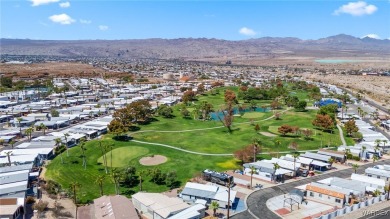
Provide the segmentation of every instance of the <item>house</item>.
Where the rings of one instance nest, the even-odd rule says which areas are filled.
[[[103,219],[107,218],[112,219],[127,219],[129,218],[136,219],[140,218],[135,209],[132,203],[129,199],[122,195],[108,196],[105,195],[101,197],[94,200],[92,205],[85,206],[79,207],[78,211],[77,218],[84,219]]]
[[[205,217],[205,205],[201,204],[196,204],[168,218],[171,219],[200,219]]]
[[[351,180],[359,181],[365,183],[366,187],[366,191],[368,191],[372,192],[376,190],[383,192],[385,187],[388,183],[383,179],[379,179],[363,175],[353,173],[351,176]]]
[[[1,205],[0,218],[3,219],[23,219],[24,217],[24,207],[23,209],[24,203],[24,197],[22,198],[0,198],[0,207]]]
[[[390,181],[390,171],[383,170],[381,169],[372,168],[368,168],[366,169],[365,170],[365,174],[366,176],[375,178],[380,179],[384,179],[386,181]]]
[[[262,160],[265,162],[274,164],[276,163],[278,164],[280,168],[291,171],[290,174],[286,173],[283,175],[287,176],[285,175],[292,176],[290,177],[296,176],[297,171],[298,171],[301,164],[295,160],[295,163],[294,161],[290,161],[276,158],[272,158],[271,160]]]
[[[232,207],[233,203],[234,203],[237,192],[232,190],[230,190],[230,199],[228,202],[228,188],[221,186],[209,185],[201,184],[197,183],[187,182],[183,190],[180,195],[180,196],[184,201],[192,203],[199,199],[201,199],[205,200],[209,203],[211,203],[211,201],[215,201],[219,203],[219,206],[223,208],[227,208],[229,202],[230,207]]]
[[[251,167],[255,168],[256,172],[256,173],[253,174],[253,177],[269,181],[273,181],[276,178],[277,174],[281,174],[283,172],[279,171],[282,169],[278,169],[276,173],[276,171],[273,164],[262,161],[256,161],[258,162],[248,163],[247,163],[243,165],[245,169],[244,172],[247,175],[251,175],[250,172],[251,171],[250,169]]]
[[[346,157],[344,152],[335,151],[324,149],[319,149],[317,153],[320,154],[330,156],[336,161],[342,163],[344,163],[346,161]]]
[[[132,196],[132,202],[137,211],[145,217],[151,219],[163,219],[168,218],[190,207],[191,206],[186,203],[181,199],[174,197],[169,197],[165,195],[158,193],[150,193],[138,192]]]
[[[295,158],[290,154],[286,154],[285,156],[281,156],[280,160],[281,159],[289,161],[294,162],[294,158],[295,160],[295,162],[300,164],[300,168],[304,169],[308,169],[313,161],[313,159],[303,157],[299,157]]]
[[[310,168],[308,169],[313,169],[317,170],[322,171],[326,170],[330,168],[329,160],[331,157],[331,156],[320,154],[308,152],[304,153],[306,154],[301,154],[300,157],[304,157],[306,158],[313,159],[313,161],[310,165]]]
[[[313,182],[307,185],[306,186],[306,199],[325,203],[334,206],[342,208],[344,204],[348,202],[348,198],[343,190],[331,187],[327,185],[326,185]]]

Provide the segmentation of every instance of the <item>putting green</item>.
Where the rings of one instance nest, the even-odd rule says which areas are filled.
[[[249,119],[262,118],[265,114],[266,113],[260,112],[246,112],[242,117],[242,118]]]
[[[141,147],[137,147],[134,146],[130,147],[122,147],[112,150],[112,158],[113,158],[112,162],[112,166],[115,167],[122,167],[127,166],[132,159],[142,156],[148,153],[149,149]],[[111,167],[111,151],[106,153],[107,159],[107,165]],[[102,156],[96,161],[103,164],[103,156]]]

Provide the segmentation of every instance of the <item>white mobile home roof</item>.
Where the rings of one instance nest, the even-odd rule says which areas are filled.
[[[12,193],[14,193],[27,190],[27,186],[28,182],[27,180],[25,181],[23,181],[12,183],[1,185],[0,190],[0,196],[6,195]]]
[[[288,161],[289,160],[284,160],[276,158],[272,158],[271,160],[264,160],[264,162],[273,163],[273,164],[276,163],[282,168],[289,170],[290,170],[296,171],[301,165],[301,163],[295,162],[295,170],[294,169],[294,162]]]
[[[382,186],[384,187],[386,185],[386,181],[383,179],[379,179],[371,177],[365,176],[366,175],[361,175],[353,173],[351,176],[351,179],[356,181],[365,182],[363,183],[373,184],[378,186]]]
[[[328,160],[332,157],[330,156],[314,153],[307,152],[304,154],[302,154],[299,156],[309,158],[315,160],[323,161],[328,162]]]
[[[385,177],[389,177],[390,179],[390,171],[383,170],[372,168],[367,168],[365,171],[366,174],[372,174]]]
[[[20,171],[10,172],[4,173],[0,173],[0,185],[17,182],[21,181],[25,181],[28,180],[29,174],[29,170],[22,170]]]
[[[296,162],[298,162],[302,164],[309,165],[313,162],[313,159],[308,158],[304,157],[298,157],[297,159],[296,157]],[[288,159],[286,160],[293,161],[293,159],[294,159],[292,155],[288,154],[285,157]]]

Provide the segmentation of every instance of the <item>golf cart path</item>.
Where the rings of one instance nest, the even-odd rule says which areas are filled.
[[[151,130],[146,130],[134,132],[132,133],[134,134],[146,132],[151,132],[168,133],[174,133],[189,132],[198,131],[209,130],[223,128],[226,126],[215,126],[217,127],[205,128],[197,129],[179,130],[169,131]],[[265,119],[254,121],[253,122],[257,122],[266,121],[271,119],[275,117],[275,115],[274,115]],[[247,124],[252,122],[250,121],[249,122],[233,123],[236,124]],[[283,113],[289,110],[290,109],[287,109],[282,111],[279,113]]]
[[[339,131],[341,141],[342,141],[343,146],[346,146],[347,145],[345,140],[344,137],[343,131],[341,127],[340,128],[339,124],[337,124],[337,127]]]
[[[163,144],[158,143],[148,142],[136,140],[132,140],[130,141],[142,144],[153,145],[170,148],[176,150],[178,150],[184,152],[198,155],[213,156],[233,156],[233,154],[219,154],[205,153],[192,151],[180,148],[175,146]],[[307,150],[297,151],[302,153],[307,152],[314,151],[318,151],[318,149],[314,149],[316,150]],[[262,153],[257,153],[261,155],[267,154],[270,154],[270,152],[264,152]],[[278,152],[281,153],[291,153],[291,151],[284,151],[282,152]]]

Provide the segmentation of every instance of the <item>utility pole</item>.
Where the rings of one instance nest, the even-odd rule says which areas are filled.
[[[229,219],[230,207],[230,189],[231,185],[229,184],[231,184],[230,177],[229,175],[228,180],[228,202],[227,215],[227,219]]]

